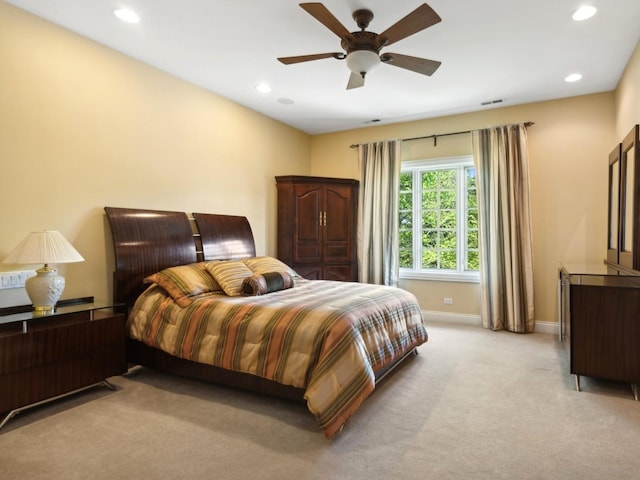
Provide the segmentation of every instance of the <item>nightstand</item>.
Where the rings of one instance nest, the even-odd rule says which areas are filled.
[[[0,429],[10,419],[21,411],[95,386],[102,385],[113,389],[107,378],[125,373],[127,369],[125,342],[126,307],[114,303],[96,301],[57,307],[55,312],[49,315],[39,316],[32,312],[0,316],[0,412],[7,414],[0,424]]]

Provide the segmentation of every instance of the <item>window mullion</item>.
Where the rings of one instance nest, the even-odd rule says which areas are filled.
[[[421,171],[418,169],[413,169],[413,203],[414,207],[413,216],[413,241],[414,263],[414,270],[421,269],[422,265],[422,192]]]
[[[457,271],[464,271],[464,267],[466,260],[465,256],[466,220],[465,182],[463,166],[458,166],[456,170],[457,184],[457,209],[458,215],[457,236]]]

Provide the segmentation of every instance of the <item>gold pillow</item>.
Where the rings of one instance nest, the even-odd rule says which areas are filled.
[[[241,261],[230,260],[218,262],[206,263],[205,267],[228,296],[238,296],[242,295],[243,283],[244,279],[251,276],[253,272]]]
[[[251,269],[253,273],[262,274],[272,272],[285,272],[295,278],[300,276],[294,270],[283,262],[273,257],[267,256],[260,256],[258,257],[254,257],[243,259],[244,263]]]
[[[215,280],[207,271],[203,262],[173,267],[168,268],[144,278],[144,283],[155,283],[164,289],[174,300],[179,306],[184,307],[190,305],[193,301],[193,297],[204,293],[221,292],[222,290]]]

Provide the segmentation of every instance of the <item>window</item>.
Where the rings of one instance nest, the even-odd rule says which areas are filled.
[[[403,162],[400,178],[399,223],[399,253],[400,277],[409,278],[462,281],[479,281],[478,214],[475,167],[470,156],[443,159]]]

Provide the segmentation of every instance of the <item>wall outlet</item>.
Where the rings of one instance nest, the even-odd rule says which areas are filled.
[[[452,305],[453,303],[453,298],[448,297],[444,297],[443,299],[443,303],[448,305]]]

